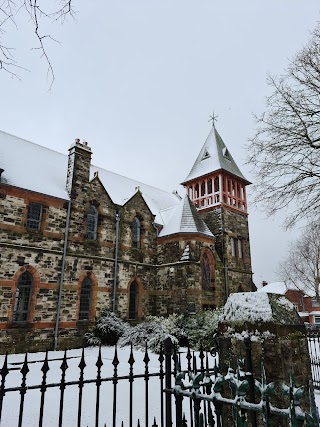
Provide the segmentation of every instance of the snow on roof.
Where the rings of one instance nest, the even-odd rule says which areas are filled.
[[[68,195],[65,189],[66,183],[67,168],[68,160],[67,156],[39,145],[0,131],[0,168],[4,169],[1,179],[3,183],[17,187],[63,199],[68,199]]]
[[[257,290],[257,292],[261,292],[278,294],[283,295],[286,293],[287,289],[285,282],[275,282],[268,284]]]
[[[282,282],[274,282],[266,285],[261,288],[258,289],[257,292],[261,292],[277,294],[284,295],[289,290],[299,291],[299,289],[293,285],[288,283]]]
[[[169,221],[164,227],[159,234],[159,237],[180,233],[192,233],[203,234],[212,237],[214,237],[209,229],[198,213],[187,194],[185,194],[184,198],[180,202],[180,203],[176,208]]]
[[[212,128],[196,160],[189,174],[184,181],[185,183],[195,178],[197,178],[222,169],[242,179],[248,183],[250,183],[243,175],[231,155],[215,127]]]
[[[114,203],[123,206],[133,195],[139,189],[149,208],[156,217],[155,222],[160,225],[164,224],[163,219],[159,212],[165,209],[171,208],[179,204],[180,200],[176,194],[168,192],[129,178],[123,176],[95,166],[91,166],[91,170],[90,174],[92,179],[95,172],[98,172],[99,179],[108,193]]]
[[[17,187],[59,198],[68,199],[68,195],[65,189],[67,173],[68,156],[42,146],[9,134],[0,130],[0,168],[4,169],[1,179],[3,183]],[[125,204],[134,194],[139,188],[150,210],[156,217],[155,221],[159,224],[164,225],[163,217],[159,211],[171,208],[179,204],[180,199],[176,194],[165,191],[95,166],[91,166],[91,179],[94,176],[94,172],[98,172],[99,178],[114,203],[121,205]]]

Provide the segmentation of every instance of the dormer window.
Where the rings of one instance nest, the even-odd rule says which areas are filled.
[[[224,147],[222,151],[223,155],[226,159],[230,160],[230,157],[228,149],[225,147]]]
[[[89,240],[96,240],[97,238],[97,231],[98,217],[98,213],[97,209],[94,205],[90,205],[90,206],[87,213],[86,234],[86,239]]]
[[[210,157],[210,155],[208,151],[209,150],[205,150],[204,154],[203,155],[202,160],[203,160]]]

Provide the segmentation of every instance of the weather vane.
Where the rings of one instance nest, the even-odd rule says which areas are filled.
[[[212,121],[212,126],[215,127],[215,122],[217,121],[217,117],[219,117],[214,115],[214,110],[212,116],[208,116],[210,117],[208,121],[210,121],[208,122]]]

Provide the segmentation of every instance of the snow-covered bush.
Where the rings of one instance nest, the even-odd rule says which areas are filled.
[[[183,325],[184,332],[188,340],[190,348],[195,350],[199,350],[202,345],[203,350],[209,351],[214,344],[213,336],[214,332],[218,325],[219,318],[221,314],[221,309],[202,311],[198,313],[194,316],[189,316],[184,318]]]
[[[185,346],[189,345],[193,350],[199,350],[201,346],[205,350],[210,350],[214,343],[213,338],[214,332],[217,326],[221,310],[217,310],[200,312],[194,316],[172,314],[168,318],[151,316],[144,321],[133,327],[118,317],[114,313],[107,311],[103,311],[102,316],[97,320],[95,329],[93,333],[87,333],[85,336],[88,345],[98,345],[102,344],[113,345],[118,343],[121,347],[132,344],[135,349],[144,349],[147,342],[148,349],[158,353],[165,338],[170,337],[173,343]]]
[[[127,330],[131,329],[130,325],[118,317],[113,313],[105,309],[102,313],[101,317],[97,319],[95,329],[93,333],[89,333],[85,334],[85,338],[89,345],[98,345],[103,344],[112,345],[116,344],[120,336],[122,336]]]
[[[121,337],[118,342],[121,347],[132,344],[134,348],[139,349],[144,349],[147,342],[148,349],[156,353],[160,352],[161,345],[166,337],[170,337],[173,343],[178,343],[177,338],[169,333],[165,325],[161,322],[161,318],[152,318],[133,327],[126,331]]]

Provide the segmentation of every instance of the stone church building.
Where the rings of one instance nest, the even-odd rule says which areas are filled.
[[[77,139],[66,155],[0,131],[0,350],[19,351],[81,345],[84,332],[91,328],[102,309],[109,308],[128,321],[139,321],[150,315],[166,316],[173,313],[191,313],[223,305],[229,293],[254,290],[252,279],[246,196],[246,185],[250,184],[242,174],[217,131],[213,126],[189,174],[182,183],[186,190],[182,198],[177,192],[169,193],[95,166],[91,164],[91,147]]]

